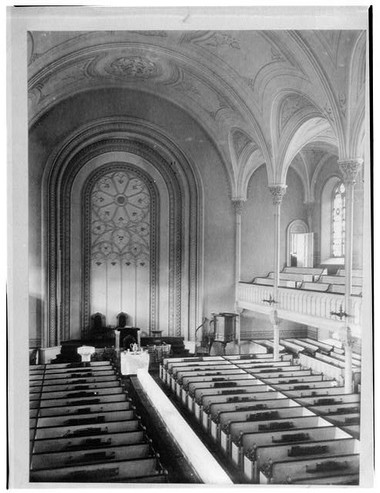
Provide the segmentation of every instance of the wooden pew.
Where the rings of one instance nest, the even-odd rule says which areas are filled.
[[[127,410],[110,410],[110,411],[93,414],[84,414],[72,416],[65,416],[39,417],[38,422],[38,428],[58,426],[71,426],[74,424],[80,425],[79,424],[83,423],[88,425],[92,423],[103,423],[115,421],[119,421],[132,419],[135,415],[134,409]]]
[[[315,345],[304,340],[294,338],[290,338],[286,340],[288,341],[298,345],[301,346],[305,347],[304,352],[313,356],[314,356],[317,351],[319,351],[319,347]]]
[[[276,399],[259,402],[253,399],[248,401],[240,402],[221,402],[212,403],[208,406],[207,410],[203,409],[203,411],[207,413],[209,420],[209,431],[211,435],[215,440],[219,440],[219,430],[220,414],[233,411],[237,412],[241,411],[252,412],[256,410],[267,410],[271,409],[296,407],[300,405],[295,401],[285,398]]]
[[[357,474],[359,471],[359,454],[344,454],[346,455],[308,459],[301,459],[297,461],[289,461],[273,462],[268,469],[268,472],[260,471],[260,483],[267,484],[267,483],[276,484],[280,484],[292,482],[297,479],[305,478],[308,475],[310,479],[308,484],[313,484],[314,479],[333,475],[340,476],[344,474]]]
[[[268,377],[271,376],[276,377],[281,373],[285,373],[303,371],[308,371],[310,375],[310,369],[303,370],[300,365],[291,365],[283,366],[285,365],[277,366],[273,366],[267,367],[269,366],[259,368],[254,366],[253,367],[249,365],[245,365],[245,366],[241,368],[250,373],[256,375],[261,378],[263,375]]]
[[[338,426],[342,427],[354,425],[360,425],[360,415],[358,412],[352,411],[354,412],[340,413],[333,413],[326,416],[326,418],[333,422]]]
[[[236,387],[244,385],[246,381],[248,385],[255,384],[262,384],[262,382],[258,381],[255,377],[244,372],[237,374],[233,374],[222,376],[185,377],[181,385],[176,381],[175,392],[177,397],[181,398],[184,405],[187,405],[187,400],[189,393],[192,397],[194,394],[194,389],[209,388],[217,388]]]
[[[61,407],[73,406],[88,405],[104,403],[111,402],[118,402],[126,400],[126,394],[112,394],[99,396],[77,398],[67,399],[58,399],[42,401],[30,401],[30,408],[43,408],[55,407],[63,406]]]
[[[303,383],[307,384],[311,382],[321,382],[323,379],[323,375],[319,374],[309,375],[311,374],[302,375],[301,371],[300,374],[294,373],[296,374],[287,376],[284,373],[283,377],[275,378],[263,378],[264,382],[270,385],[295,384],[303,384]]]
[[[353,366],[354,365],[360,367],[361,365],[361,360],[360,356],[356,355],[353,352],[352,357]],[[331,355],[329,356],[339,361],[345,361],[345,355],[340,354],[333,352],[329,354]]]
[[[354,403],[359,403],[360,399],[360,394],[338,394],[336,395],[329,395],[325,397],[322,396],[301,398],[297,399],[297,402],[304,406],[317,409],[324,406],[338,406],[346,404],[351,405]]]
[[[311,282],[303,282],[300,289],[310,291],[327,292],[330,286],[330,284],[326,283],[315,282],[309,283]]]
[[[241,403],[245,400],[265,400],[274,399],[279,397],[283,397],[281,393],[276,392],[267,385],[258,385],[258,386],[223,389],[210,389],[212,390],[202,389],[204,393],[200,392],[199,393],[196,400],[189,396],[188,401],[188,408],[194,413],[198,420],[202,422],[204,427],[207,428],[208,424],[208,416],[207,411],[213,402],[237,402],[237,398]]]
[[[284,399],[284,395],[282,393],[274,391],[269,391],[264,390],[264,392],[248,392],[237,394],[232,395],[224,394],[218,394],[206,395],[202,396],[202,407],[205,412],[209,413],[212,405],[216,405],[225,403],[228,404],[244,404],[252,402],[257,402],[269,400],[277,400]]]
[[[224,356],[224,360],[234,362],[240,361],[244,361],[255,360],[258,362],[265,360],[266,361],[275,361],[272,356],[274,355],[257,353],[258,354],[236,355],[232,355]],[[291,360],[292,356],[288,354],[283,354],[285,355],[280,355],[280,359],[276,361],[284,361]]]
[[[99,462],[101,464],[114,460],[124,461],[125,460],[149,457],[152,453],[150,443],[140,443],[138,444],[132,444],[113,447],[99,448],[92,449],[88,448],[80,451],[56,452],[52,452],[32,455],[31,469],[34,471],[42,469],[55,468],[82,464],[82,465]]]
[[[174,392],[175,386],[176,376],[179,372],[184,371],[205,371],[209,370],[212,371],[212,369],[218,367],[218,368],[233,369],[233,365],[227,361],[221,362],[216,365],[214,362],[210,361],[209,362],[205,362],[193,364],[184,364],[183,362],[171,365],[169,363],[166,373],[166,378],[165,382]]]
[[[313,485],[317,486],[318,485],[332,485],[336,486],[341,485],[359,485],[359,473],[355,473],[349,474],[346,473],[339,476],[333,475],[329,475],[321,477],[316,478],[315,476],[313,479]],[[292,480],[293,479],[289,478],[289,482],[286,484],[292,484],[301,486],[302,485],[310,485],[310,478],[300,478]]]
[[[114,381],[118,379],[114,373],[109,375],[103,376],[97,376],[96,378],[93,376],[87,376],[87,377],[83,375],[75,378],[64,378],[44,380],[44,388],[48,388],[50,386],[63,385],[71,385],[93,383],[97,383]],[[32,386],[32,381],[30,385]]]
[[[114,371],[112,366],[110,364],[106,365],[98,366],[100,365],[94,366],[70,366],[69,368],[61,367],[57,367],[53,365],[47,364],[44,372],[45,378],[52,375],[64,375],[68,377],[73,374],[84,373],[90,372],[93,374],[104,374],[105,372]]]
[[[321,380],[317,381],[308,383],[297,383],[287,384],[289,383],[281,384],[273,384],[277,390],[286,392],[296,390],[312,390],[320,388],[329,388],[327,387],[336,388],[336,380]]]
[[[226,360],[221,356],[206,356],[202,357],[197,357],[175,358],[164,358],[159,368],[160,376],[164,383],[168,384],[167,378],[169,373],[172,373],[172,369],[176,366],[188,366],[195,367],[202,363],[206,365],[210,363],[207,362],[222,362]]]
[[[244,433],[240,441],[240,446],[233,442],[231,444],[231,455],[236,466],[242,469],[245,477],[250,481],[258,481],[258,469],[256,461],[257,457],[257,450],[259,447],[274,446],[291,446],[307,444],[311,444],[319,440],[335,440],[351,438],[349,434],[340,429],[329,424],[328,426],[323,426],[308,428],[299,428],[294,431],[284,432],[283,431],[250,433]]]
[[[285,461],[288,462],[298,461],[305,458],[316,459],[327,457],[338,457],[342,455],[359,453],[359,441],[353,438],[346,438],[336,439],[329,440],[319,440],[308,442],[279,445],[280,444],[272,444],[257,446],[255,450],[255,459],[252,464],[253,470],[253,481],[259,481],[259,471],[270,471],[273,463]]]
[[[285,393],[288,397],[293,398],[315,397],[321,397],[331,395],[337,395],[346,393],[344,387],[333,386],[329,385],[328,387],[313,388],[298,390],[286,390]]]
[[[59,407],[45,408],[39,409],[39,417],[60,416],[80,415],[85,414],[102,412],[114,410],[128,410],[133,408],[132,401],[127,399],[119,402],[104,403],[89,405]]]
[[[71,369],[59,368],[46,368],[44,376],[45,380],[51,379],[68,378],[76,378],[82,375],[88,374],[101,376],[102,375],[107,375],[114,374],[114,370],[111,366],[101,367],[95,367],[87,366],[89,367],[69,368]]]
[[[130,480],[132,477],[136,479],[140,477],[160,475],[163,471],[156,456],[138,459],[132,459],[124,461],[111,461],[105,465],[94,464],[84,466],[77,466],[31,471],[30,480],[33,482],[72,482],[76,483],[81,482],[107,482],[117,480]]]
[[[39,396],[39,394],[31,393],[30,398],[32,400],[40,399],[41,401],[53,399],[66,399],[80,397],[88,397],[105,395],[118,394],[122,394],[124,391],[120,386],[116,387],[110,387],[102,388],[98,387],[87,389],[87,388],[67,390],[61,391],[49,391],[43,390]]]
[[[279,369],[277,371],[288,369],[295,369],[300,368],[300,365],[295,365],[291,364],[291,361],[277,361],[273,362],[263,362],[259,363],[255,362],[235,362],[234,365],[239,368],[243,369],[246,371],[251,370],[251,374],[254,371],[258,373],[265,371],[269,369],[275,371],[275,369]]]
[[[304,351],[305,349],[304,347],[300,345],[284,339],[280,339],[280,344],[282,344],[286,349],[288,351],[294,355],[298,355],[299,353]]]
[[[287,273],[292,273],[307,274],[315,276],[313,277],[318,277],[322,275],[324,269],[320,268],[302,267],[296,267],[286,266],[282,271],[282,272]]]
[[[64,452],[88,449],[93,449],[98,447],[102,448],[110,446],[115,446],[142,443],[147,440],[146,439],[144,428],[141,426],[138,430],[110,433],[97,436],[83,437],[43,439],[36,440],[34,443],[33,453]]]
[[[231,452],[231,442],[235,442],[237,446],[241,445],[242,436],[246,433],[265,432],[284,431],[282,432],[293,431],[300,428],[323,426],[333,425],[317,415],[310,415],[308,416],[302,416],[291,418],[276,419],[272,421],[254,422],[234,422],[228,423],[220,429],[220,444],[223,451],[229,456]]]
[[[45,385],[42,390],[41,387],[30,387],[30,394],[43,392],[44,393],[58,391],[74,391],[95,389],[102,388],[102,389],[107,388],[111,388],[120,386],[120,382],[117,380],[107,381],[102,383],[102,384],[90,382],[89,383],[71,384]]]
[[[321,372],[327,376],[327,377],[332,378],[338,380],[342,378],[343,372],[342,368],[338,367],[335,365],[317,358],[301,353],[299,356],[299,361],[302,366],[307,367],[316,372]]]
[[[134,431],[138,429],[140,425],[139,419],[130,419],[121,421],[96,424],[90,424],[67,426],[48,428],[37,428],[36,431],[35,440],[50,438],[67,438],[81,436],[108,435],[106,434],[110,433],[125,431]]]
[[[351,413],[360,413],[360,406],[359,402],[355,403],[344,403],[332,405],[318,406],[311,406],[308,408],[317,414],[331,416],[329,415],[339,414],[339,415]]]
[[[334,348],[332,345],[310,338],[303,338],[304,341],[319,347],[320,351],[323,352],[328,355],[333,349]]]
[[[257,427],[251,427],[251,432],[259,432],[263,427],[272,425],[272,422],[280,423],[279,427],[288,420],[295,418],[307,416],[315,416],[312,412],[301,406],[293,406],[291,407],[281,407],[279,408],[273,407],[266,409],[254,411],[233,411],[221,412],[211,421],[217,425],[216,428],[215,439],[220,440],[221,429],[223,430],[227,435],[236,423],[248,423],[257,424]]]
[[[260,344],[264,346],[266,348],[267,352],[268,353],[272,354],[274,349],[274,344],[272,341],[268,340],[260,340]],[[281,345],[279,345],[279,351],[282,352],[286,351],[286,349]],[[258,343],[258,341],[254,341],[257,343]]]

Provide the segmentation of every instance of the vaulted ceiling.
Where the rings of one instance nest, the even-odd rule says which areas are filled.
[[[302,178],[308,191],[315,170],[326,152],[341,157],[360,157],[363,133],[366,70],[365,65],[365,33],[359,31],[150,31],[28,32],[29,102],[30,125],[35,124],[44,113],[60,102],[76,94],[97,89],[115,88],[136,91],[142,100],[147,93],[171,102],[189,114],[201,124],[216,144],[225,163],[233,197],[245,197],[249,177],[262,163],[266,165],[269,183],[285,183],[288,166],[293,166]]]

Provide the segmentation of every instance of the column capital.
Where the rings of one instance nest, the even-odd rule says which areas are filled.
[[[346,159],[338,160],[338,165],[341,172],[343,176],[344,184],[355,184],[357,176],[363,163],[363,159],[359,158],[353,158],[351,159]]]
[[[242,213],[243,207],[246,201],[246,199],[238,198],[233,198],[232,201],[235,211],[235,213],[241,215]]]
[[[287,185],[283,184],[274,184],[267,187],[272,195],[273,205],[280,205],[282,202],[283,197],[286,193]]]

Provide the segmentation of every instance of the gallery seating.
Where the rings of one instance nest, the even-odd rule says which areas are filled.
[[[328,269],[322,268],[284,267],[279,274],[279,287],[321,292],[328,292],[338,294],[345,294],[345,273],[344,269],[340,269],[337,273],[333,274],[328,273]],[[361,296],[362,292],[362,272],[353,270],[352,283],[352,294],[356,296]],[[265,276],[257,276],[252,281],[253,284],[268,286],[274,286],[274,272],[270,272]]]

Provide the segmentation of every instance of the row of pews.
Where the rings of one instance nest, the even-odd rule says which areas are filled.
[[[30,482],[95,482],[161,483],[167,481],[167,472],[163,469],[158,455],[155,451],[131,399],[125,391],[114,369],[109,362],[91,362],[86,368],[76,363],[37,365],[30,367]]]
[[[345,273],[344,269],[339,269],[336,274],[331,275],[326,268],[316,268],[286,267],[279,273],[279,287],[298,289],[311,291],[328,292],[338,294],[345,294]],[[352,295],[361,296],[363,281],[361,271],[354,271],[352,279]],[[255,277],[252,281],[253,284],[272,286],[274,285],[274,272],[269,272],[266,277]]]
[[[328,343],[309,338],[287,338],[285,339],[280,339],[280,353],[291,353],[302,365],[311,369],[316,372],[320,372],[339,381],[343,378],[343,370],[345,367],[345,357],[344,350],[338,340]],[[253,341],[257,347],[262,347],[267,353],[273,353],[274,347],[273,341],[265,339]],[[361,357],[359,353],[352,352],[352,365],[354,374],[360,375],[361,365]]]
[[[338,485],[359,483],[359,440],[350,433],[350,426],[356,426],[359,416],[359,394],[344,394],[344,387],[338,386],[337,381],[294,362],[292,354],[282,354],[280,361],[274,361],[270,354],[262,354],[165,359],[160,368],[160,377],[179,402],[190,411],[195,419],[227,458],[232,468],[238,472],[240,482],[263,484]]]

